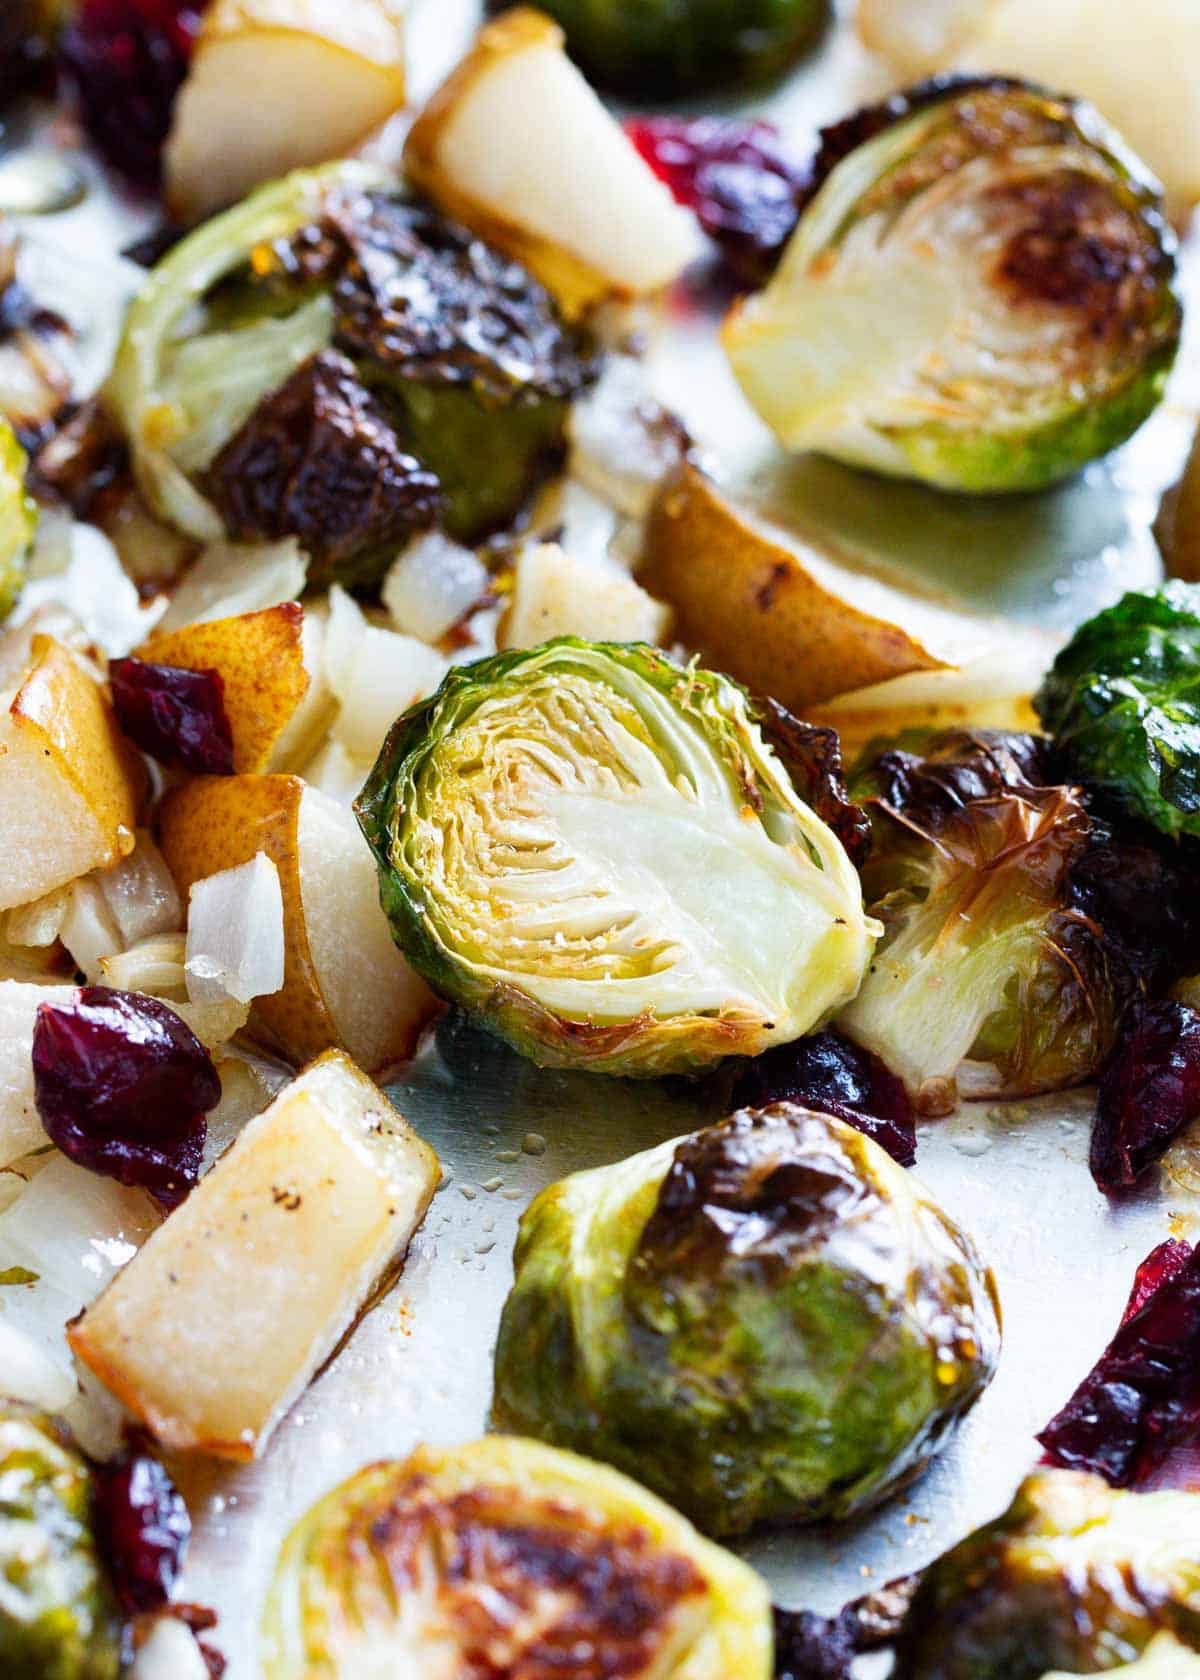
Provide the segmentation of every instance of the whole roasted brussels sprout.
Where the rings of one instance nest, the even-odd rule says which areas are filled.
[[[967,1097],[1019,1096],[1079,1084],[1100,1071],[1114,1045],[1125,1009],[1146,988],[1175,977],[1196,935],[1195,888],[1182,863],[1113,831],[1091,811],[1081,788],[1054,782],[1045,743],[1035,736],[952,730],[942,734],[914,734],[909,751],[890,750],[877,757],[854,785],[873,818],[873,849],[862,871],[866,898],[886,929],[863,986],[839,1020],[841,1027],[902,1077],[920,1108],[929,1114],[949,1111],[959,1091]]]
[[[1165,1630],[1190,1650],[1200,1650],[1200,1495],[1181,1492],[1136,1494],[1113,1491],[1101,1479],[1066,1471],[1038,1471],[1025,1481],[1008,1513],[949,1552],[927,1572],[912,1604],[898,1646],[895,1680],[1039,1680],[1051,1668],[1084,1674],[1116,1669],[1134,1660]]]
[[[310,582],[376,583],[407,536],[439,516],[453,536],[472,541],[508,523],[562,452],[568,403],[592,375],[592,354],[581,334],[564,326],[548,293],[524,270],[436,212],[404,197],[395,176],[360,163],[342,162],[273,182],[184,239],[152,271],[130,311],[110,386],[110,396],[130,438],[136,474],[157,512],[197,539],[270,540],[294,534],[311,557]]]
[[[1084,623],[1058,656],[1034,702],[1044,726],[1053,734],[1057,753],[1067,772],[1099,789],[1170,837],[1200,836],[1200,585],[1172,580],[1156,591],[1127,594],[1121,601]]]
[[[827,130],[814,168],[814,189],[771,285],[736,308],[723,331],[731,363],[749,399],[787,447],[814,450],[878,471],[961,491],[1018,491],[1050,485],[1127,439],[1156,406],[1177,350],[1181,324],[1172,237],[1162,217],[1158,185],[1092,108],[1019,82],[992,80],[930,82]]]
[[[96,1551],[91,1528],[92,1489],[89,1467],[49,1420],[10,1403],[0,1402],[0,1671],[7,1680],[116,1680],[120,1664],[120,1623],[111,1590]]]
[[[7,421],[0,419],[0,620],[10,612],[20,592],[24,578],[27,555],[36,529],[36,505],[25,489],[27,458]]]
[[[541,0],[538,9],[556,19],[565,31],[569,53],[598,87],[610,91],[662,99],[710,88],[726,89],[737,82],[763,83],[783,73],[813,46],[832,16],[831,0],[641,0],[637,5],[621,0]],[[492,14],[510,9],[518,0],[489,0],[488,9]]]
[[[355,808],[379,866],[382,903],[400,948],[435,988],[543,1065],[647,1076],[696,1068],[797,1038],[855,992],[870,952],[872,933],[862,911],[859,880],[836,836],[801,800],[758,728],[743,690],[716,673],[676,666],[654,648],[564,639],[452,669],[434,696],[411,709],[393,728]]]
[[[918,1475],[988,1384],[999,1354],[1000,1328],[993,1281],[967,1237],[881,1148],[842,1121],[778,1102],[608,1167],[574,1175],[542,1192],[523,1217],[515,1255],[516,1280],[504,1310],[496,1354],[494,1414],[499,1426],[589,1451],[637,1475],[711,1533],[740,1534],[756,1522],[845,1518],[871,1507]]]
[[[697,1535],[684,1520],[634,1483],[606,1468],[529,1441],[494,1437],[449,1450],[418,1449],[408,1460],[370,1466],[332,1492],[301,1518],[282,1549],[265,1613],[262,1654],[266,1680],[365,1680],[365,1675],[490,1675],[552,1680],[569,1672],[634,1680],[766,1680],[771,1672],[771,1620],[765,1587],[747,1566]]]

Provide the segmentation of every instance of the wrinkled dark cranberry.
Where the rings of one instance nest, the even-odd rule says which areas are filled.
[[[186,74],[207,0],[84,0],[61,36],[59,51],[63,74],[73,92],[84,128],[107,161],[136,185],[153,189],[160,181],[162,147],[169,130],[175,98]]]
[[[40,1004],[35,1024],[32,1055],[36,1106],[48,1136],[66,1154],[83,1167],[127,1185],[146,1188],[167,1208],[177,1205],[198,1180],[207,1129],[206,1114],[220,1100],[220,1081],[208,1052],[178,1015],[156,998],[88,985],[76,991],[68,1004]]]
[[[1100,1083],[1089,1163],[1095,1183],[1106,1192],[1131,1187],[1189,1124],[1200,1117],[1200,1014],[1175,1001],[1165,1000],[1144,1005],[1128,1022]]]
[[[191,1533],[191,1523],[186,1504],[161,1462],[147,1451],[142,1439],[132,1434],[127,1450],[111,1463],[97,1467],[94,1476],[94,1521],[98,1543],[123,1609],[129,1616],[163,1608],[179,1578]]]
[[[1140,1268],[1127,1314],[1106,1352],[1058,1415],[1038,1437],[1050,1464],[1100,1475],[1115,1487],[1132,1487],[1144,1482],[1172,1451],[1195,1443],[1200,1433],[1200,1252],[1181,1244],[1163,1244]]]
[[[815,1111],[842,1119],[878,1143],[902,1166],[912,1166],[916,1159],[916,1132],[912,1107],[902,1082],[874,1055],[830,1030],[769,1050],[748,1063],[739,1076],[732,1098],[734,1108],[759,1108],[775,1101],[793,1101]]]
[[[861,868],[871,848],[871,823],[866,808],[850,800],[845,779],[840,740],[836,730],[803,722],[771,697],[756,699],[762,732],[783,763],[800,797],[834,831],[856,868]]]
[[[851,1680],[855,1658],[892,1645],[910,1606],[919,1578],[914,1576],[900,1579],[846,1606],[836,1617],[826,1617],[810,1612],[774,1610],[776,1680]]]
[[[643,158],[680,203],[693,210],[703,230],[720,249],[725,264],[739,281],[754,288],[762,285],[771,275],[795,226],[806,184],[806,171],[787,154],[774,127],[767,122],[717,117],[685,118],[634,118],[625,125],[628,135]]]
[[[142,750],[162,763],[197,773],[223,775],[232,774],[234,766],[232,729],[224,705],[224,682],[219,672],[211,669],[194,670],[146,662],[131,656],[110,662],[109,675],[115,712],[122,731]]]

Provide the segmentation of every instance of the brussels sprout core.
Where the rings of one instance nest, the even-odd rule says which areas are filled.
[[[644,1076],[695,1068],[797,1038],[856,990],[872,942],[856,875],[834,833],[803,803],[753,720],[744,692],[718,674],[676,666],[650,647],[563,640],[452,670],[435,695],[396,724],[357,804],[359,819],[379,864],[382,900],[398,944],[432,984],[542,1064]]]
[[[499,1425],[590,1451],[637,1475],[711,1533],[736,1534],[759,1522],[848,1517],[875,1504],[918,1474],[991,1379],[1001,1336],[993,1283],[967,1238],[880,1148],[839,1120],[781,1103],[740,1112],[721,1124],[609,1167],[575,1175],[541,1193],[523,1218],[515,1256],[516,1281],[505,1308],[497,1347],[494,1410]]]
[[[116,1680],[119,1668],[119,1620],[112,1594],[97,1554],[91,1530],[92,1487],[88,1466],[49,1421],[13,1405],[0,1403],[0,1672],[6,1680]]]
[[[948,82],[917,88],[828,131],[816,164],[818,184],[769,288],[734,310],[723,333],[733,367],[751,401],[787,447],[820,451],[882,472],[962,491],[1015,491],[1050,485],[1128,438],[1158,403],[1179,343],[1182,310],[1174,289],[1174,247],[1155,182],[1092,108],[1018,82]]]
[[[1135,1494],[1112,1491],[1100,1479],[1063,1471],[1041,1471],[1026,1480],[1008,1513],[949,1552],[927,1572],[914,1600],[898,1646],[895,1680],[1040,1680],[1047,1670],[1061,1669],[1073,1674],[1106,1671],[1132,1662],[1165,1630],[1191,1650],[1200,1650],[1200,1495],[1178,1492]]]
[[[267,1680],[367,1680],[367,1676],[520,1676],[522,1680],[556,1680],[567,1673],[649,1680],[769,1680],[771,1645],[770,1616],[765,1589],[749,1568],[700,1538],[681,1518],[630,1481],[587,1461],[523,1440],[491,1438],[444,1452],[421,1448],[408,1461],[370,1466],[326,1497],[299,1522],[282,1549],[264,1620],[263,1659]]]

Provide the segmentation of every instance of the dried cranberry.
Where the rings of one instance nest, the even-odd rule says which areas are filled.
[[[130,1616],[163,1608],[179,1578],[191,1533],[191,1523],[186,1504],[161,1462],[146,1451],[139,1437],[133,1436],[128,1451],[111,1463],[95,1469],[94,1521],[97,1539],[123,1610]]]
[[[625,128],[636,149],[679,202],[694,211],[704,232],[716,243],[728,268],[739,281],[756,288],[769,278],[797,222],[808,174],[782,149],[776,129],[770,123],[718,117],[685,118],[663,117],[631,119]]]
[[[224,683],[219,671],[209,669],[193,670],[147,662],[132,656],[110,662],[109,673],[114,707],[121,730],[143,751],[163,763],[200,774],[231,774],[234,768],[233,737],[224,702]]]
[[[1140,1267],[1127,1315],[1106,1352],[1061,1411],[1038,1438],[1046,1451],[1046,1462],[1099,1475],[1117,1488],[1143,1483],[1173,1450],[1195,1443],[1200,1431],[1200,1252],[1181,1244],[1163,1244]]]
[[[902,1082],[874,1055],[830,1030],[769,1050],[748,1063],[735,1083],[733,1106],[759,1108],[775,1101],[792,1101],[843,1120],[880,1144],[901,1166],[912,1166],[916,1158],[916,1135],[913,1111]]]
[[[82,987],[67,1004],[40,1004],[33,1034],[34,1099],[47,1134],[66,1155],[89,1170],[150,1191],[164,1206],[174,1207],[197,1182],[207,1129],[205,1115],[220,1099],[220,1082],[209,1053],[177,1014],[156,998],[99,987]]]
[[[774,1610],[776,1680],[851,1680],[854,1661],[860,1655],[883,1650],[894,1642],[912,1601],[920,1577],[912,1576],[895,1580],[876,1592],[849,1604],[834,1618],[805,1611]]]
[[[1100,1189],[1112,1191],[1132,1186],[1192,1121],[1200,1117],[1200,1015],[1178,1002],[1166,1000],[1146,1005],[1128,1023],[1100,1083],[1090,1158],[1091,1173]]]
[[[207,0],[84,0],[62,34],[59,50],[61,67],[77,102],[83,126],[105,159],[135,184],[153,189],[160,181],[162,147],[169,130],[175,98],[186,74]]]

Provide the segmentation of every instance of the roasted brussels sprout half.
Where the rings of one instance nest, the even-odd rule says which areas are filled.
[[[855,993],[872,945],[857,876],[835,834],[800,800],[779,760],[765,743],[743,690],[716,673],[676,666],[657,650],[638,644],[597,644],[567,638],[452,669],[434,696],[414,707],[394,725],[355,808],[379,866],[382,903],[399,946],[431,985],[540,1064],[643,1076],[695,1069],[798,1037]]]
[[[1034,702],[1044,726],[1053,734],[1058,755],[1068,772],[1117,800],[1122,806],[1171,837],[1200,836],[1200,586],[1173,580],[1154,592],[1132,593],[1085,623],[1058,656]]]
[[[570,1673],[620,1676],[627,1680],[769,1680],[773,1641],[765,1587],[747,1566],[699,1537],[685,1521],[641,1488],[609,1469],[529,1441],[495,1437],[450,1450],[419,1449],[407,1461],[370,1466],[335,1490],[300,1519],[282,1549],[265,1614],[262,1653],[266,1680],[362,1680],[367,1675],[520,1675],[522,1680],[548,1680]]]
[[[36,528],[36,505],[27,493],[25,485],[27,462],[25,453],[8,423],[0,418],[0,619],[6,617],[13,607],[22,587],[28,553]]]
[[[570,54],[596,86],[608,91],[663,99],[738,83],[764,83],[785,72],[814,45],[833,14],[830,0],[638,0],[541,0],[538,9],[554,18],[564,29]],[[487,11],[494,14],[511,9],[520,0],[489,0]]]
[[[1160,1632],[1168,1632],[1188,1649],[1200,1651],[1200,1495],[1181,1492],[1136,1494],[1113,1491],[1099,1478],[1055,1470],[1035,1472],[1021,1487],[1009,1512],[971,1536],[928,1570],[913,1602],[898,1646],[895,1680],[1039,1680],[1049,1669],[1086,1674],[1114,1669],[1134,1661]]]
[[[1000,1328],[993,1281],[967,1237],[883,1150],[839,1119],[780,1103],[738,1113],[717,1125],[614,1165],[574,1175],[542,1192],[522,1219],[515,1257],[516,1278],[503,1315],[496,1356],[494,1414],[499,1426],[588,1451],[633,1472],[713,1534],[739,1534],[757,1522],[845,1518],[871,1507],[918,1475],[988,1384],[999,1354]]]
[[[947,1113],[958,1097],[1015,1097],[1079,1084],[1098,1073],[1114,1046],[1124,1012],[1142,991],[1176,977],[1196,936],[1195,885],[1182,862],[1113,830],[1094,813],[1080,787],[1055,782],[1046,743],[1031,735],[952,731],[931,735],[914,732],[909,749],[883,752],[854,782],[872,817],[874,843],[862,875],[867,901],[886,929],[862,988],[840,1018],[839,1025],[901,1076],[924,1113]]]
[[[108,1580],[98,1557],[91,1528],[92,1488],[89,1466],[52,1422],[12,1403],[0,1402],[0,1671],[7,1680],[116,1680],[120,1664],[120,1622]]]
[[[1172,235],[1163,220],[1158,185],[1092,108],[1015,81],[930,82],[827,130],[814,170],[814,190],[771,284],[736,308],[723,331],[731,363],[749,399],[787,447],[814,450],[881,472],[960,491],[1020,491],[1051,485],[1127,439],[1156,407],[1177,350],[1181,325]]]
[[[579,332],[565,328],[549,295],[527,272],[433,210],[404,198],[395,176],[359,163],[343,162],[273,182],[190,235],[155,266],[130,311],[109,391],[130,439],[135,471],[155,510],[197,540],[269,540],[294,535],[311,557],[310,583],[376,584],[408,535],[440,518],[451,535],[473,541],[510,522],[545,472],[562,456],[568,403],[592,375],[592,352]]]

